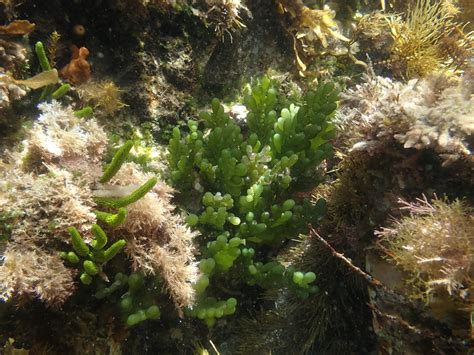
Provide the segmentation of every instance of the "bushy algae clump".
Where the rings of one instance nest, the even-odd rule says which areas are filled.
[[[338,92],[333,83],[326,83],[307,93],[301,106],[291,104],[287,107],[281,107],[277,89],[269,78],[264,77],[251,87],[244,101],[249,111],[246,126],[242,129],[227,115],[217,98],[212,101],[212,112],[202,112],[200,121],[188,121],[189,132],[185,134],[175,127],[169,146],[169,160],[172,182],[183,193],[197,193],[201,201],[200,208],[188,211],[187,224],[197,227],[205,237],[201,243],[202,258],[199,265],[202,274],[194,286],[199,297],[197,306],[189,313],[207,321],[207,325],[213,325],[218,317],[234,312],[236,302],[231,298],[220,301],[207,295],[221,282],[237,285],[243,282],[263,288],[289,288],[302,297],[307,297],[318,289],[313,284],[317,276],[312,272],[301,272],[273,260],[285,242],[305,232],[307,223],[315,222],[321,217],[325,207],[324,199],[312,204],[297,192],[315,184],[318,167],[331,153],[332,148],[329,140],[334,136],[334,128],[330,120],[337,106]]]
[[[409,79],[416,77],[424,77],[431,73],[442,70],[449,71],[457,71],[469,64],[469,59],[473,53],[472,47],[473,33],[464,33],[462,24],[457,23],[455,17],[460,10],[450,1],[417,0],[414,6],[410,6],[404,18],[397,15],[388,17],[390,30],[393,40],[391,51],[390,65],[393,73],[397,76]]]
[[[339,141],[351,151],[366,151],[371,153],[384,150],[391,142],[396,141],[402,144],[404,148],[415,148],[419,150],[432,149],[444,160],[445,166],[461,158],[472,162],[472,145],[469,137],[474,131],[474,99],[471,94],[469,79],[457,80],[444,74],[432,75],[424,79],[410,81],[406,84],[372,74],[365,76],[365,82],[345,91],[342,95],[344,106],[338,113],[335,122],[340,128]]]
[[[474,249],[474,213],[464,202],[457,200],[451,203],[441,199],[435,199],[430,202],[425,197],[413,203],[402,201],[403,209],[408,210],[410,215],[394,222],[392,226],[380,230],[378,234],[381,238],[380,244],[382,248],[398,266],[416,276],[412,280],[408,280],[414,287],[409,297],[420,298],[430,303],[437,294],[444,293],[459,299],[466,299],[473,289],[471,270],[474,262],[472,256]]]
[[[171,203],[171,189],[153,174],[143,171],[139,165],[128,161],[128,155],[134,144],[127,141],[117,152],[103,172],[102,164],[108,144],[107,135],[94,118],[85,119],[74,113],[70,107],[64,107],[56,101],[39,105],[42,113],[32,127],[25,132],[26,138],[20,147],[6,154],[1,184],[0,206],[8,212],[5,223],[9,225],[0,271],[0,296],[3,300],[38,299],[50,306],[61,307],[77,290],[75,263],[82,259],[80,280],[85,284],[104,278],[106,273],[121,271],[109,266],[109,261],[117,256],[121,267],[142,273],[146,277],[160,276],[163,288],[168,291],[174,304],[179,308],[193,304],[195,290],[190,286],[197,273],[197,267],[194,263],[192,240],[194,235],[179,217],[173,213],[174,207]],[[122,249],[129,259],[119,257]]]
[[[122,91],[112,80],[103,80],[105,81],[97,82],[93,81],[81,85],[77,88],[81,97],[85,102],[90,103],[99,111],[108,116],[111,116],[127,105],[122,102]]]
[[[380,238],[379,248],[386,254],[389,261],[394,262],[396,267],[404,271],[403,282],[405,286],[400,293],[412,300],[422,300],[430,309],[435,318],[447,325],[455,335],[466,339],[470,337],[473,327],[472,319],[474,312],[473,254],[474,250],[474,211],[465,201],[457,200],[450,202],[446,199],[440,199],[435,197],[430,201],[424,196],[411,203],[400,200],[403,209],[410,214],[394,221],[391,226],[381,229],[377,233]]]

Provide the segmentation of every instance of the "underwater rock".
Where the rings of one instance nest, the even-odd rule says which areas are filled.
[[[22,97],[26,95],[26,90],[14,83],[6,72],[16,72],[17,69],[26,64],[27,49],[27,45],[23,41],[10,40],[0,38],[0,113],[5,114],[5,110],[9,108],[12,102],[12,101],[21,99]]]

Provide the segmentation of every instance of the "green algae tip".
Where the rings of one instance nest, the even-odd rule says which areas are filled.
[[[141,186],[131,193],[130,195],[120,198],[96,197],[95,199],[96,203],[112,208],[119,208],[127,206],[137,201],[146,195],[155,185],[158,181],[156,177],[152,177],[146,182]]]
[[[81,274],[80,278],[81,282],[85,285],[90,285],[92,281],[92,277],[88,274],[85,272]]]
[[[104,262],[110,261],[114,256],[115,256],[122,250],[126,243],[126,241],[122,239],[123,240],[120,240],[111,245],[104,253]]]
[[[98,250],[102,249],[107,243],[107,238],[106,234],[100,226],[96,224],[92,224],[92,232],[95,237],[96,238],[92,241],[91,245],[93,249]]]
[[[47,71],[52,69],[47,57],[44,46],[42,42],[38,41],[35,45],[35,52],[38,58],[41,67],[43,71]]]
[[[129,140],[116,152],[111,162],[107,166],[100,180],[101,183],[105,183],[109,181],[118,171],[124,162],[133,146],[133,141]]]
[[[94,212],[98,220],[108,224],[108,226],[114,228],[124,223],[126,219],[127,215],[127,210],[124,208],[119,208],[117,213],[115,214],[110,213],[101,211],[96,211]]]
[[[78,230],[74,227],[71,227],[67,229],[71,236],[73,248],[78,255],[84,257],[88,255],[89,253],[89,248],[86,243],[85,243]]]
[[[79,118],[88,118],[92,116],[93,115],[93,111],[92,107],[88,106],[87,106],[79,110],[74,112],[74,115]]]
[[[71,87],[70,84],[66,84],[68,83],[61,85],[59,88],[52,93],[52,98],[54,99],[58,99],[62,97],[69,91]]]
[[[99,269],[97,265],[92,261],[91,260],[87,260],[83,262],[83,266],[86,273],[89,275],[93,276],[98,274],[99,273]]]

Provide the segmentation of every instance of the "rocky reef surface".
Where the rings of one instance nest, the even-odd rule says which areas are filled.
[[[472,8],[468,1],[442,0],[381,1],[237,0],[86,0],[18,1],[0,1],[0,353],[51,354],[332,354],[344,351],[357,354],[468,354],[474,350],[474,86]]]

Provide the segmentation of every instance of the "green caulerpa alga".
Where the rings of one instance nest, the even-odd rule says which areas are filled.
[[[91,248],[85,242],[75,227],[70,227],[68,230],[71,236],[71,243],[74,251],[60,253],[62,257],[70,262],[75,264],[79,262],[81,257],[86,259],[83,263],[84,272],[82,273],[80,278],[82,283],[87,285],[92,282],[92,277],[98,274],[104,264],[115,256],[125,245],[125,240],[118,240],[106,249],[105,248],[108,242],[106,234],[102,228],[95,223],[92,227],[92,231],[94,238],[91,243]],[[108,226],[114,228],[125,222],[127,215],[126,206],[138,200],[151,190],[158,180],[154,176],[126,197],[117,198],[96,198],[96,203],[109,208],[117,209],[116,213],[100,211],[95,211],[97,220],[103,222]],[[107,165],[101,178],[100,182],[104,183],[109,181],[120,169],[133,145],[133,141],[127,141],[122,147],[118,149],[111,162]]]
[[[145,277],[137,272],[127,276],[121,273],[117,273],[114,281],[109,287],[105,286],[103,281],[98,280],[99,289],[95,295],[99,300],[111,295],[118,290],[128,285],[128,290],[120,298],[119,304],[126,325],[132,327],[143,321],[160,318],[160,309],[154,302],[153,294],[145,290]],[[94,237],[89,246],[74,226],[68,229],[71,236],[72,251],[60,253],[61,257],[73,264],[78,264],[83,259],[82,265],[83,271],[80,276],[81,282],[85,285],[91,284],[94,276],[100,274],[104,265],[118,254],[124,247],[126,243],[123,239],[117,241],[107,247],[108,239],[104,230],[98,224],[93,224],[91,229]],[[108,208],[115,209],[117,213],[101,211],[95,211],[97,220],[104,223],[110,228],[114,228],[125,222],[127,215],[126,206],[137,201],[150,191],[158,180],[154,176],[127,196],[119,198],[95,198],[96,203]],[[133,145],[133,141],[127,141],[122,147],[117,150],[111,161],[105,168],[100,183],[106,183],[112,179],[126,160]]]
[[[126,324],[128,327],[132,327],[146,320],[153,319],[158,319],[160,316],[160,309],[155,303],[154,294],[148,290],[157,289],[157,281],[153,279],[146,280],[144,276],[140,273],[134,272],[128,276],[121,273],[116,273],[114,282],[108,287],[101,285],[95,295],[96,299],[101,299],[113,296],[113,294],[128,286],[128,290],[120,296],[119,306]],[[147,281],[149,284],[145,285]]]
[[[306,94],[302,105],[291,105],[281,108],[277,90],[269,78],[264,77],[250,89],[244,100],[248,110],[246,126],[242,128],[231,119],[217,99],[212,100],[212,111],[200,113],[201,121],[188,121],[189,133],[183,133],[176,127],[170,140],[168,158],[172,184],[183,193],[195,189],[201,194],[201,207],[188,215],[187,220],[188,224],[200,229],[204,237],[202,243],[201,276],[194,286],[198,295],[198,305],[188,312],[212,326],[218,317],[235,312],[235,298],[219,301],[207,295],[220,283],[232,280],[232,284],[237,285],[231,274],[250,285],[257,285],[263,288],[288,288],[302,297],[307,297],[318,289],[312,284],[316,278],[315,273],[295,271],[293,267],[286,268],[274,259],[284,242],[305,232],[307,223],[316,222],[324,214],[325,200],[319,200],[315,205],[297,194],[309,186],[314,188],[318,165],[331,154],[332,148],[329,141],[334,136],[334,126],[329,122],[336,108],[339,94],[333,83],[322,84],[317,89]]]
[[[92,249],[87,245],[76,228],[71,226],[68,230],[71,236],[71,243],[74,251],[66,252],[62,252],[61,256],[65,259],[74,264],[80,263],[80,257],[85,258],[82,264],[84,270],[80,276],[80,279],[83,284],[88,285],[92,283],[92,277],[98,274],[101,270],[103,265],[117,255],[122,250],[126,243],[125,240],[118,240],[106,249],[104,249],[107,243],[107,236],[101,227],[96,224],[92,224],[92,232],[95,238],[93,240],[91,244]]]
[[[65,83],[59,86],[56,90],[54,85],[49,85],[44,88],[40,97],[40,101],[54,99],[58,99],[62,97],[69,91],[71,87],[69,83]],[[42,42],[38,41],[35,45],[35,51],[42,70],[44,72],[52,70],[51,64],[48,59],[46,53],[44,46]]]

